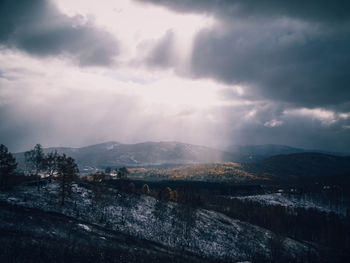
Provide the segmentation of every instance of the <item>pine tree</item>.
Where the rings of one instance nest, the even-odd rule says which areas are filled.
[[[117,186],[116,184],[117,189],[123,191],[127,192],[129,189],[129,179],[127,177],[129,173],[128,169],[125,167],[123,167],[117,170],[117,179],[118,177]]]
[[[173,193],[170,187],[168,187],[164,188],[160,193],[160,196],[159,196],[161,200],[168,201],[173,200]]]
[[[105,173],[106,175],[110,175],[111,171],[112,171],[111,167],[106,167],[105,169]]]
[[[41,145],[40,144],[36,144],[34,148],[32,150],[25,152],[25,161],[27,166],[30,170],[31,173],[33,173],[33,170],[36,176],[38,176],[40,172],[44,169],[44,162],[45,156]]]
[[[17,166],[16,160],[10,152],[8,152],[8,148],[5,145],[1,144],[0,145],[0,186],[7,186],[8,182],[8,178],[12,175],[13,175]]]
[[[58,155],[57,151],[53,152],[52,152],[46,155],[44,159],[44,166],[46,171],[51,178],[57,171],[58,161],[58,159],[59,155]]]
[[[117,171],[117,175],[118,179],[127,179],[128,174],[130,173],[128,169],[126,167],[122,167],[118,170]]]
[[[142,187],[141,192],[144,194],[149,195],[150,193],[151,192],[149,187],[148,184],[144,184]]]
[[[69,157],[67,157],[64,153],[63,155],[58,157],[57,168],[57,172],[60,186],[59,189],[60,189],[61,205],[65,205],[64,204],[66,198],[71,196],[72,189],[72,185],[74,178],[78,172],[79,172],[78,167],[73,158]]]
[[[93,205],[98,202],[101,201],[103,192],[105,191],[105,188],[103,182],[105,180],[106,174],[103,172],[99,171],[91,175],[92,177],[92,205]]]

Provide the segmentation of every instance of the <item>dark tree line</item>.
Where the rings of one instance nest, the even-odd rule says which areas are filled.
[[[40,180],[41,173],[43,173],[47,176],[57,179],[59,183],[59,192],[61,203],[64,206],[65,199],[71,195],[72,189],[72,184],[79,171],[74,159],[63,154],[61,155],[57,153],[57,151],[49,153],[45,155],[41,145],[37,144],[32,150],[25,152],[26,173],[30,175],[26,178],[31,178],[34,176],[35,180]],[[0,147],[0,186],[8,186],[10,181],[16,181],[12,178],[22,176],[21,179],[26,177],[17,173],[16,174],[17,163],[12,154],[8,151],[7,147],[1,144]],[[41,183],[37,182],[38,190]]]
[[[141,189],[141,193],[150,195],[156,197],[158,200],[152,213],[161,223],[168,218],[171,218],[171,223],[176,235],[174,238],[180,240],[180,244],[184,247],[190,247],[191,232],[196,223],[197,217],[197,208],[201,205],[200,196],[191,183],[185,183],[178,188],[173,190],[168,186],[162,189],[155,189],[151,190],[147,184],[144,184]],[[168,202],[178,203],[173,206],[168,206]]]
[[[327,262],[343,262],[342,260],[350,257],[350,214],[343,216],[330,212],[326,212],[311,208],[303,208],[299,207],[290,209],[280,205],[269,205],[261,204],[257,202],[237,199],[230,199],[222,197],[210,198],[205,199],[205,208],[216,210],[224,213],[230,216],[262,227],[273,231],[273,235],[270,243],[274,254],[273,256],[278,258],[279,248],[285,237],[290,237],[297,240],[308,241],[315,245],[317,250],[322,254],[322,258]]]
[[[114,192],[110,188],[118,190],[115,194],[115,199],[117,199],[121,209],[121,223],[124,224],[126,219],[127,206],[129,208],[131,204],[131,200],[129,197],[130,194],[136,193],[135,185],[130,181],[128,177],[129,171],[126,167],[117,168],[115,169],[116,179],[112,179],[111,174],[112,170],[109,166],[103,171],[98,171],[89,175],[85,180],[89,181],[88,182],[88,187],[91,187],[91,207],[97,209],[95,210],[99,212],[100,222],[106,222],[107,212],[107,208],[109,200],[109,196]]]
[[[45,155],[41,145],[37,143],[32,150],[25,152],[25,157],[26,167],[30,174],[34,174],[40,181],[40,173],[44,173],[45,176],[54,177],[58,180],[59,184],[59,192],[61,205],[64,205],[66,198],[71,196],[72,190],[72,184],[76,176],[79,172],[78,167],[73,158],[69,157],[64,154],[61,155],[57,153],[57,151],[49,153]],[[38,182],[38,190],[40,186]]]

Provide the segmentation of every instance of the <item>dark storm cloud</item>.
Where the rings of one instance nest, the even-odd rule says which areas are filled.
[[[191,78],[209,78],[230,85],[218,94],[222,100],[200,112],[191,109],[184,109],[170,116],[165,113],[167,107],[154,113],[147,113],[140,97],[117,95],[103,88],[103,83],[97,82],[91,85],[99,88],[80,86],[63,92],[63,87],[74,85],[75,80],[60,83],[60,79],[52,78],[42,70],[29,71],[30,65],[26,65],[26,72],[5,61],[12,56],[4,56],[0,76],[0,143],[4,143],[13,151],[26,150],[41,142],[45,146],[79,146],[111,140],[130,142],[153,140],[176,140],[199,144],[220,146],[234,144],[263,144],[270,143],[346,152],[350,152],[350,90],[349,86],[350,50],[350,36],[349,3],[344,1],[263,1],[241,0],[237,1],[209,0],[138,0],[163,5],[180,12],[207,14],[216,18],[213,26],[202,30],[195,36],[189,62],[180,63],[176,51],[176,32],[169,31],[155,43],[148,54],[139,59],[152,70],[162,68],[174,68],[177,74]],[[63,14],[50,2],[42,0],[0,0],[0,47],[18,49],[36,57],[67,56],[82,65],[109,65],[118,52],[118,42],[108,33],[95,27],[93,23],[80,16],[70,17]],[[141,80],[135,82],[144,83],[149,80]],[[236,91],[235,84],[241,88]],[[38,72],[44,76],[37,76]]]
[[[49,56],[66,55],[73,58],[81,65],[108,65],[113,62],[113,58],[118,52],[118,44],[112,35],[102,30],[95,27],[93,23],[84,21],[83,17],[76,16],[70,17],[60,13],[58,9],[48,0],[33,0],[29,1],[23,0],[2,0],[0,3],[0,44],[4,45],[8,47],[20,49],[32,55],[42,57]]]
[[[280,25],[276,23],[268,26],[255,24],[242,25],[238,27],[228,28],[223,32],[217,29],[202,31],[197,37],[194,45],[192,59],[192,72],[194,76],[199,77],[209,76],[223,82],[248,86],[257,95],[261,95],[267,98],[289,102],[304,106],[311,107],[333,104],[339,104],[348,101],[350,97],[350,76],[348,72],[350,65],[350,30],[338,32],[331,29],[327,32],[310,29],[299,29],[292,25]]]
[[[190,65],[190,71],[186,75],[195,78],[204,78],[209,77],[228,84],[237,84],[245,87],[246,92],[259,98],[263,97],[271,100],[288,102],[302,107],[315,107],[345,104],[350,100],[350,75],[347,71],[350,67],[350,1],[281,1],[273,0],[261,1],[255,0],[219,1],[200,1],[140,0],[147,2],[163,5],[181,12],[191,12],[204,13],[215,16],[219,22],[211,28],[202,30],[195,38]]]
[[[251,17],[260,18],[265,17],[269,18],[284,17],[289,17],[300,18],[306,20],[328,22],[339,22],[350,19],[350,2],[346,0],[333,1],[329,0],[324,1],[314,0],[299,1],[291,0],[286,0],[282,1],[278,0],[136,0],[142,2],[147,2],[166,6],[177,11],[184,12],[202,13],[213,14],[221,18],[231,18],[244,17],[253,18]]]

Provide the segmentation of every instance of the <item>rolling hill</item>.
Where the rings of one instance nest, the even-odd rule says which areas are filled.
[[[230,153],[214,149],[208,147],[182,143],[178,142],[148,142],[133,144],[123,144],[116,142],[105,142],[107,143],[98,144],[80,148],[72,148],[60,147],[43,149],[47,153],[57,150],[59,153],[63,153],[74,158],[77,162],[81,170],[95,168],[104,168],[108,166],[115,167],[121,166],[134,167],[157,166],[161,166],[178,165],[200,163],[217,163],[233,161],[236,159],[234,155]],[[24,153],[18,153],[14,155],[21,164],[24,160]]]
[[[273,236],[272,232],[264,228],[232,218],[215,211],[199,208],[188,210],[182,205],[172,202],[164,202],[147,195],[129,194],[121,193],[113,187],[105,189],[102,197],[97,206],[91,194],[91,189],[87,183],[74,183],[72,190],[71,197],[66,200],[64,207],[59,205],[59,183],[45,179],[40,191],[33,184],[22,185],[5,192],[0,192],[0,262],[7,262],[175,262],[179,263],[184,262],[235,262],[246,261],[255,258],[265,259],[270,257],[270,243]],[[297,258],[304,257],[309,250],[307,244],[287,237],[281,244],[281,251],[289,260],[285,262],[295,262]],[[254,260],[254,262],[266,262],[266,260]]]
[[[238,159],[237,161],[242,162],[255,162],[277,155],[286,154],[299,153],[307,151],[301,148],[296,148],[284,145],[268,144],[264,145],[234,145],[229,147],[228,146],[226,150],[233,153],[233,154],[237,155]]]
[[[252,162],[256,162],[267,159],[267,158],[278,155],[285,155],[299,153],[321,153],[333,155],[338,156],[345,156],[349,155],[348,153],[338,152],[331,152],[323,150],[298,148],[285,145],[271,144],[265,144],[261,145],[233,145],[225,148],[225,150],[234,154],[236,158],[235,162],[242,162],[246,163],[247,162],[251,163]]]
[[[108,142],[79,148],[57,147],[43,149],[46,154],[56,150],[74,158],[78,164],[81,173],[88,173],[96,169],[103,169],[109,166],[113,168],[124,166],[131,168],[132,175],[139,177],[145,176],[150,178],[165,179],[174,179],[222,181],[235,181],[239,182],[259,180],[278,181],[312,180],[316,177],[332,177],[332,179],[345,176],[350,174],[350,157],[314,152],[294,152],[304,150],[281,145],[245,146],[240,148],[241,152],[231,153],[214,149],[208,147],[176,142],[148,142],[133,144],[123,144],[116,142]],[[24,153],[14,154],[20,167],[24,167]],[[250,153],[257,153],[248,161],[244,161]],[[267,157],[271,154],[281,152],[286,153]]]
[[[278,181],[301,180],[305,182],[316,178],[330,179],[334,180],[338,178],[342,178],[349,181],[350,175],[350,156],[338,156],[320,153],[309,153],[298,153],[274,156],[256,163],[245,164],[243,169],[248,172],[260,177],[266,177]]]
[[[129,169],[130,173],[130,177],[135,178],[145,178],[154,180],[157,179],[166,180],[164,179],[173,180],[186,180],[203,181],[226,182],[237,182],[235,183],[249,182],[261,179],[249,173],[244,170],[242,164],[229,162],[224,163],[193,164],[173,167],[161,168],[133,168]]]

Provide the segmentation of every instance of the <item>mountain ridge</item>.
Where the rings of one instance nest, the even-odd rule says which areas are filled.
[[[176,142],[144,142],[133,144],[124,144],[117,142],[111,141],[103,143],[91,145],[79,148],[61,147],[56,147],[44,148],[45,153],[51,152],[56,150],[60,154],[64,153],[70,156],[76,160],[80,168],[87,169],[92,167],[99,168],[125,166],[132,167],[149,166],[176,165],[198,163],[224,162],[236,160],[236,157],[231,153],[215,149],[209,147]],[[18,153],[14,155],[20,162],[24,162],[24,153]]]
[[[244,165],[244,170],[259,177],[267,177],[273,180],[282,182],[291,181],[306,182],[314,179],[332,182],[337,181],[346,184],[350,182],[350,156],[339,156],[322,153],[310,152],[305,152],[301,153],[296,153],[283,155],[283,154],[270,157],[264,160],[254,163]]]
[[[44,148],[45,153],[56,151],[60,154],[65,154],[75,159],[82,171],[92,170],[96,168],[101,169],[108,167],[119,167],[123,166],[132,167],[170,166],[194,164],[231,162],[246,163],[257,163],[275,156],[310,152],[324,154],[329,154],[328,152],[320,151],[315,151],[283,145],[276,145],[272,144],[262,145],[250,145],[231,147],[232,152],[211,148],[211,147],[173,141],[163,141],[157,142],[151,141],[132,144],[126,144],[115,141],[110,141],[102,143],[90,145],[82,147],[54,147]],[[20,165],[24,165],[24,152],[14,154]]]

